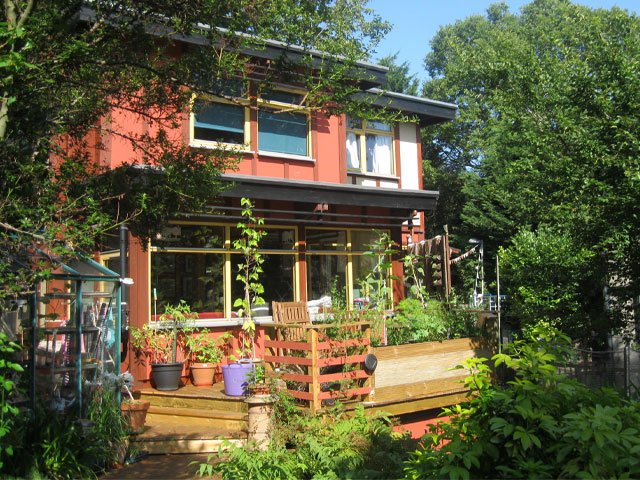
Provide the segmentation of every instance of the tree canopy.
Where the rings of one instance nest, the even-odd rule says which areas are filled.
[[[366,7],[367,0],[220,0],[156,2],[151,1],[3,0],[3,17],[0,26],[0,232],[0,299],[35,279],[31,275],[21,276],[12,268],[12,262],[28,245],[56,252],[93,251],[100,240],[120,222],[127,221],[132,232],[143,239],[176,211],[197,210],[221,188],[217,174],[235,163],[230,152],[193,150],[171,134],[191,107],[192,95],[202,93],[224,95],[229,83],[259,74],[259,88],[267,89],[276,81],[292,81],[308,89],[307,106],[322,111],[330,97],[332,109],[351,108],[359,74],[353,63],[366,57],[389,26]],[[274,59],[268,66],[243,55],[243,50],[261,51],[264,47],[263,37],[303,46],[298,68],[284,57]],[[124,166],[111,171],[96,161],[109,135],[132,144],[136,157],[123,159]],[[148,126],[148,133],[136,134],[123,130],[111,114],[116,108]],[[311,48],[319,48],[342,57],[323,56],[312,67]],[[295,70],[296,78],[285,76]]]
[[[489,251],[494,253],[500,244],[508,248],[517,232],[523,229],[533,232],[545,227],[545,238],[555,234],[556,256],[567,256],[579,251],[587,254],[603,276],[575,274],[571,280],[599,296],[598,310],[605,310],[605,299],[621,320],[625,302],[638,292],[640,222],[636,207],[640,192],[640,124],[638,120],[640,89],[640,20],[622,9],[592,9],[563,0],[537,0],[523,7],[520,14],[510,14],[505,3],[492,4],[485,16],[474,16],[439,29],[425,62],[432,79],[423,87],[426,96],[459,104],[460,116],[453,122],[429,130],[436,140],[429,148],[434,160],[430,167],[460,190],[452,195],[457,211],[449,212],[449,223],[458,224],[461,231],[484,239]],[[524,273],[534,265],[526,262],[516,277],[503,279],[508,294],[530,285]],[[589,311],[595,303],[585,301],[575,314],[598,318]],[[563,282],[553,276],[554,265],[549,266],[545,282]],[[619,324],[613,321],[604,330]]]

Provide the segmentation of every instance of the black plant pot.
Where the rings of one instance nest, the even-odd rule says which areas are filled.
[[[179,362],[177,363],[155,363],[151,364],[153,380],[155,384],[155,389],[163,391],[170,391],[179,389],[181,376],[183,366],[183,362]]]

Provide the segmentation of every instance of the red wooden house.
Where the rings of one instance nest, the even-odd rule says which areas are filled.
[[[233,186],[210,200],[211,210],[205,213],[176,212],[174,218],[148,246],[131,237],[128,250],[128,275],[136,281],[128,293],[129,325],[142,326],[165,304],[185,300],[199,315],[198,324],[219,331],[238,329],[239,322],[233,310],[233,300],[241,295],[242,285],[235,280],[236,266],[242,258],[232,247],[240,217],[240,198],[249,197],[255,204],[254,214],[264,218],[267,235],[261,245],[265,259],[263,278],[265,306],[257,309],[258,323],[269,322],[271,301],[322,301],[331,295],[332,289],[344,289],[348,303],[359,303],[368,297],[358,284],[371,265],[371,258],[363,255],[377,235],[374,230],[386,230],[399,245],[424,239],[425,213],[435,208],[439,192],[422,190],[422,161],[419,127],[454,119],[456,105],[375,89],[385,81],[386,67],[361,62],[358,66],[366,75],[362,93],[380,105],[409,115],[416,121],[391,125],[341,116],[328,116],[305,107],[305,91],[285,84],[270,92],[257,96],[251,83],[240,86],[230,94],[234,100],[212,97],[195,99],[193,112],[185,113],[175,136],[194,148],[235,148],[239,157],[237,169],[221,176]],[[115,137],[103,141],[106,148],[100,152],[100,164],[115,167],[135,156],[128,143]],[[285,50],[297,55],[296,48],[276,42],[267,42],[265,50],[251,52],[264,60],[280,55]],[[133,121],[125,112],[114,112],[112,122],[127,131],[142,131],[151,127]],[[101,251],[101,261],[118,271],[119,251]],[[127,355],[124,364],[146,386],[146,372]],[[392,283],[395,300],[403,297],[401,280]],[[402,263],[394,261],[393,274],[402,278]]]

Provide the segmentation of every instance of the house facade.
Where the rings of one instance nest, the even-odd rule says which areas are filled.
[[[232,150],[238,158],[237,169],[225,172],[221,178],[229,187],[211,198],[205,213],[175,212],[175,217],[147,246],[129,237],[127,275],[135,281],[126,295],[129,325],[141,326],[161,312],[164,305],[184,300],[199,314],[198,325],[220,332],[238,329],[240,324],[233,307],[234,300],[242,296],[242,284],[234,278],[243,256],[232,247],[238,235],[237,223],[241,220],[240,198],[247,197],[254,203],[253,215],[263,218],[266,235],[260,245],[264,259],[262,281],[266,304],[255,309],[258,324],[271,322],[271,301],[305,301],[312,305],[327,304],[338,291],[350,305],[366,304],[368,297],[360,282],[373,265],[371,258],[363,254],[378,237],[377,231],[386,231],[399,246],[424,239],[425,215],[435,208],[439,192],[422,190],[422,160],[419,127],[455,118],[456,105],[378,90],[385,78],[386,67],[365,63],[357,65],[366,73],[362,94],[378,105],[401,112],[415,120],[391,125],[342,115],[329,116],[305,107],[305,91],[283,83],[268,93],[256,94],[251,82],[231,86],[226,96],[195,98],[192,112],[185,113],[174,135],[192,148]],[[105,148],[99,152],[101,165],[115,167],[135,155],[126,142],[114,137],[103,141]],[[267,59],[287,51],[296,53],[295,48],[269,41],[264,51],[251,53]],[[131,122],[126,113],[114,112],[112,122],[129,131],[153,128]],[[119,250],[104,250],[99,259],[110,268],[119,271]],[[133,361],[132,352],[124,352],[124,367],[134,371],[144,386],[147,377]],[[397,302],[403,296],[402,280],[390,282]],[[392,274],[402,279],[402,263],[394,260]]]

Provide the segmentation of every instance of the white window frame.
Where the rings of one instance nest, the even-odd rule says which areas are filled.
[[[348,140],[349,134],[355,135],[358,141],[359,166],[357,168],[347,165],[348,172],[366,174],[378,176],[395,176],[396,168],[394,140],[395,142],[394,126],[386,124],[389,128],[389,131],[376,128],[374,124],[378,123],[382,124],[382,122],[370,122],[353,118],[346,116],[345,120],[347,128],[345,142],[347,149],[347,157],[346,161],[348,162],[349,148]],[[390,138],[390,172],[378,172],[368,169],[367,146],[367,135],[383,136]],[[359,127],[350,126],[350,122],[355,123],[359,121]]]

